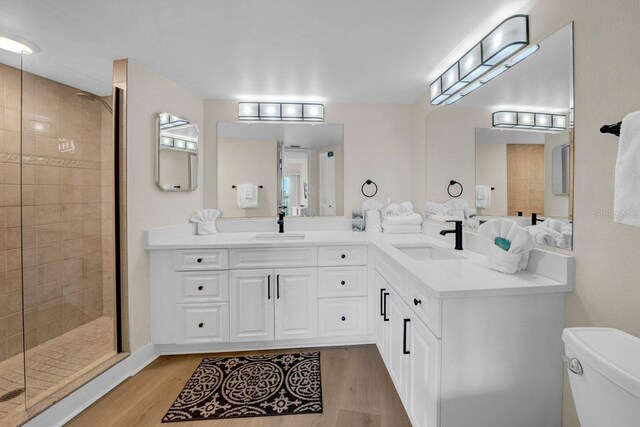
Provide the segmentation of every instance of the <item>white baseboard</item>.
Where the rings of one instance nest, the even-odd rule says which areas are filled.
[[[47,409],[26,423],[24,427],[57,427],[63,425],[128,378],[134,375],[156,359],[160,354],[159,349],[154,343],[149,343],[125,359]]]

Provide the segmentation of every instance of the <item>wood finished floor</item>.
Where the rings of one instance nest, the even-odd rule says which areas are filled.
[[[196,427],[219,426],[229,427],[286,426],[296,427],[313,426],[343,426],[350,427],[365,426],[398,427],[411,425],[376,347],[372,346],[341,347],[312,349],[321,351],[321,369],[323,393],[323,414],[295,415],[186,422],[163,424],[160,421],[198,365],[203,357],[218,355],[234,355],[282,353],[288,350],[262,351],[235,353],[162,356],[136,375],[124,382],[67,424],[72,427],[105,426],[155,426]]]

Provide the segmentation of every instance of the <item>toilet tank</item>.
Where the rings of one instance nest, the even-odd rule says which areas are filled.
[[[574,362],[568,372],[573,397],[582,427],[601,427],[605,426],[628,427],[636,427],[640,425],[640,339],[616,329],[604,328],[566,328],[562,336],[565,346],[565,355],[569,362],[575,358],[579,363]],[[577,372],[580,366],[583,373]]]

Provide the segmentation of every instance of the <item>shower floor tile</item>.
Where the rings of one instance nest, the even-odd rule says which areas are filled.
[[[31,349],[26,352],[26,387],[24,383],[24,366],[23,355],[19,354],[4,361],[0,362],[0,396],[15,389],[26,388],[27,400],[27,407],[31,406],[67,384],[106,359],[115,355],[114,320],[109,317],[101,317]],[[24,393],[5,402],[0,402],[0,425],[5,417],[13,411],[24,410]]]

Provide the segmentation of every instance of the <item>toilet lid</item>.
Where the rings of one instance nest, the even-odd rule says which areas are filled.
[[[566,347],[572,350],[581,362],[588,365],[621,387],[640,398],[640,339],[617,329],[609,328],[566,328],[563,333],[562,337]]]

